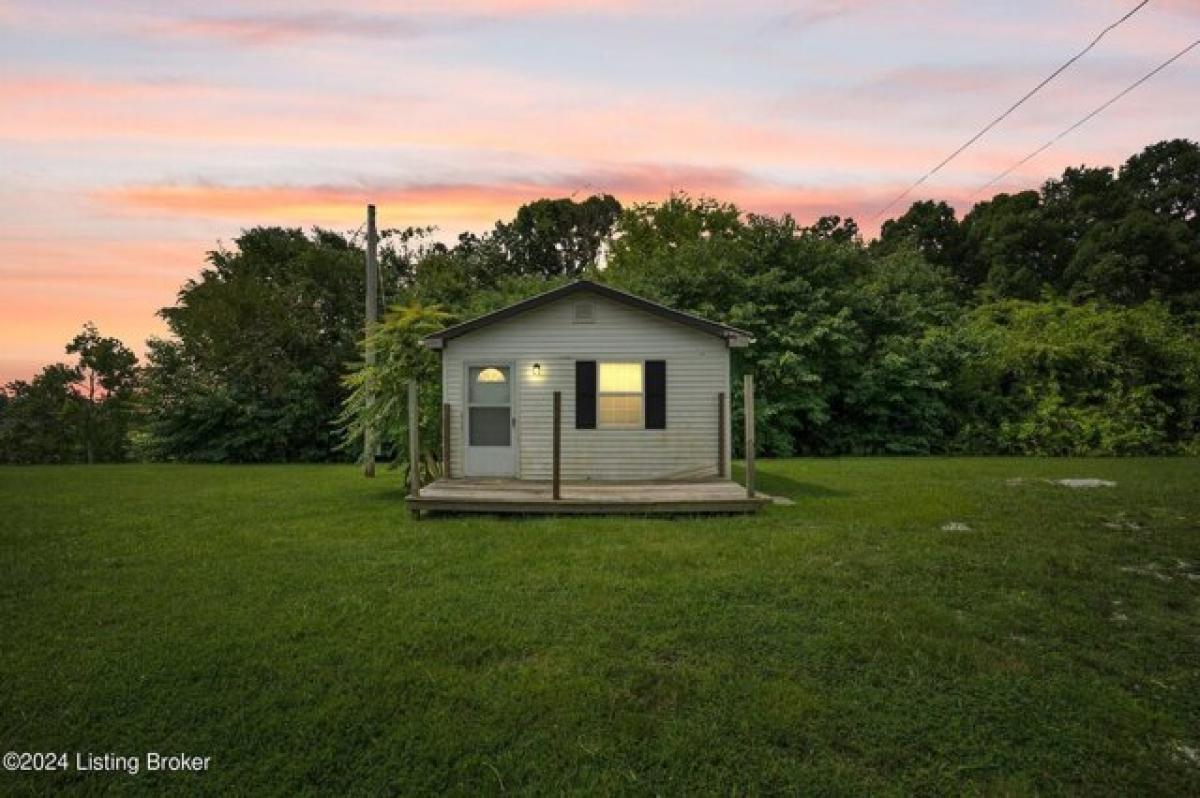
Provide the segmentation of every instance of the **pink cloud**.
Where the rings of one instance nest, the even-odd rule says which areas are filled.
[[[421,148],[489,153],[507,163],[515,152],[540,160],[726,163],[734,156],[745,169],[785,163],[791,169],[826,168],[833,164],[853,164],[854,169],[914,167],[937,153],[932,142],[916,143],[880,138],[875,130],[836,131],[815,113],[800,119],[805,101],[795,100],[796,119],[774,117],[757,99],[714,94],[701,98],[666,99],[645,91],[580,99],[578,92],[551,82],[505,82],[505,76],[484,72],[431,78],[441,97],[382,94],[372,97],[280,92],[183,82],[107,81],[29,76],[10,81],[0,95],[13,101],[6,117],[0,120],[0,140],[50,142],[107,141],[206,146],[221,144],[268,147],[277,152],[310,148]]]
[[[723,194],[753,184],[753,180],[737,170],[637,165],[574,173],[550,173],[537,177],[480,183],[401,183],[371,182],[362,184],[237,186],[213,184],[143,185],[95,192],[92,197],[111,209],[231,220],[264,219],[295,223],[356,224],[369,201],[388,208],[393,218],[409,218],[411,223],[429,223],[444,219],[479,227],[510,214],[522,203],[543,197],[606,192],[640,201],[665,196],[672,188]]]
[[[305,13],[287,13],[228,16],[196,16],[153,23],[142,28],[147,34],[226,40],[245,45],[271,45],[325,37],[358,38],[375,38],[389,40],[410,39],[436,32],[436,28],[411,16],[375,14],[371,15],[355,15],[339,11],[328,10]],[[460,20],[454,27],[459,30],[464,23]]]
[[[780,215],[788,212],[804,223],[826,214],[861,216],[884,200],[885,192],[876,187],[824,187],[773,183],[733,169],[662,168],[644,164],[572,174],[551,175],[540,181],[523,180],[483,183],[235,186],[206,184],[134,186],[98,193],[96,199],[112,208],[135,214],[154,213],[163,215],[294,224],[358,225],[366,203],[375,203],[392,223],[404,225],[450,221],[474,230],[484,229],[496,220],[510,217],[521,204],[543,197],[582,196],[593,193],[612,193],[625,204],[658,201],[678,191],[736,202],[744,211]],[[444,232],[458,233],[453,226]]]
[[[11,74],[0,87],[0,99],[6,103],[33,105],[55,105],[66,102],[95,104],[117,101],[136,101],[199,99],[205,96],[217,97],[228,90],[213,84],[197,81],[170,78],[131,80],[100,80],[80,75],[46,74],[19,75]],[[13,129],[8,123],[0,122],[0,130]]]

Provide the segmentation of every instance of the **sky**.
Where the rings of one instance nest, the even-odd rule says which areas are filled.
[[[377,204],[381,226],[435,225],[447,240],[464,230],[482,232],[530,199],[609,192],[625,203],[659,201],[674,191],[717,197],[754,213],[791,214],[803,223],[825,214],[854,215],[868,236],[878,229],[877,210],[1132,7],[1137,0],[801,0],[674,0],[640,3],[623,0],[409,0],[0,0],[0,383],[28,378],[47,363],[66,359],[62,347],[88,319],[141,353],[146,337],[167,334],[157,314],[204,265],[205,254],[257,224],[358,229],[368,202]],[[1081,60],[892,211],[896,216],[917,198],[945,199],[965,212],[983,184],[1200,35],[1200,0],[1153,0]],[[1034,188],[1069,165],[1117,165],[1149,143],[1175,137],[1200,138],[1200,54],[1198,48],[991,190]]]

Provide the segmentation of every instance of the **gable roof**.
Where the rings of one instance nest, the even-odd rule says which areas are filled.
[[[753,341],[753,335],[749,332],[668,307],[620,290],[587,280],[580,280],[532,297],[476,318],[446,328],[423,338],[422,342],[427,348],[441,349],[447,341],[564,298],[583,293],[591,293],[721,338],[734,347],[745,346]]]

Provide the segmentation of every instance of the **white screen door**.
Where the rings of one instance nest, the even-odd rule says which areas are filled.
[[[468,366],[466,387],[465,472],[466,476],[516,476],[516,456],[515,425],[512,405],[514,389],[512,384],[513,368],[506,364]]]

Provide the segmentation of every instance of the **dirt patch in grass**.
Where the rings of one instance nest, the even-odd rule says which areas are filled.
[[[1172,577],[1163,571],[1157,563],[1152,562],[1142,566],[1122,566],[1119,570],[1124,573],[1152,577],[1165,582],[1172,581]]]
[[[1055,480],[1044,478],[1034,479],[1019,477],[1006,479],[1006,484],[1011,487],[1017,487],[1032,482],[1037,482],[1075,489],[1088,489],[1104,487],[1117,487],[1116,481],[1094,478],[1066,478]]]
[[[1192,581],[1200,581],[1200,574],[1193,564],[1178,558],[1173,566],[1161,566],[1155,562],[1150,562],[1143,566],[1120,566],[1120,571],[1131,574],[1154,577],[1163,582],[1168,582],[1177,577]]]
[[[1173,752],[1176,757],[1181,760],[1196,767],[1200,767],[1200,748],[1189,746],[1179,742],[1175,742],[1172,747]]]

